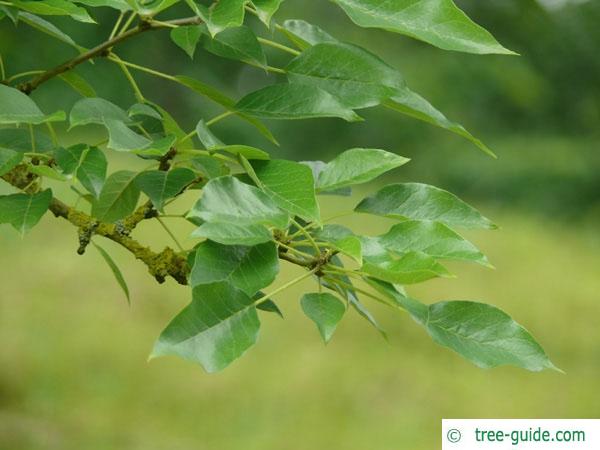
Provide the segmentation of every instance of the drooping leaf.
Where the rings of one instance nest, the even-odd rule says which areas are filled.
[[[95,147],[91,147],[84,152],[76,174],[78,179],[81,183],[95,198],[99,197],[105,182],[107,170],[107,161],[103,152]]]
[[[125,279],[121,271],[111,256],[101,247],[92,241],[92,243],[101,255],[111,270],[117,282],[121,288],[126,297],[128,304],[132,303],[131,302],[129,289]]]
[[[196,179],[195,173],[191,170],[186,168],[175,168],[168,171],[153,170],[141,172],[137,177],[135,182],[140,190],[148,196],[157,210],[162,212],[165,201],[176,196],[188,185]]]
[[[131,9],[130,5],[128,4],[126,0],[77,0],[77,4],[78,3],[93,7],[108,7],[122,11],[126,11]]]
[[[345,151],[325,166],[320,172],[317,181],[317,187],[318,191],[328,191],[368,182],[388,171],[407,163],[409,159],[378,149],[370,149],[356,148]]]
[[[154,108],[147,104],[140,103],[136,103],[128,109],[127,114],[130,117],[143,116],[153,118],[157,120],[162,121],[163,119],[162,115]]]
[[[178,3],[181,0],[157,0],[151,1],[129,0],[125,0],[131,8],[135,11],[141,16],[145,16],[152,17],[160,12],[165,10]]]
[[[282,27],[284,34],[298,47],[302,49],[324,42],[339,42],[335,38],[320,28],[303,20],[287,20],[283,23]]]
[[[344,305],[338,298],[331,294],[327,293],[310,293],[304,295],[301,299],[301,305],[304,312],[310,319],[314,321],[325,343],[330,341],[338,325],[344,314],[346,309]]]
[[[226,29],[243,25],[245,14],[245,7],[249,2],[249,0],[220,0],[211,6],[210,11],[209,20],[207,24],[210,32],[213,36]]]
[[[362,120],[354,111],[344,105],[332,95],[316,86],[301,84],[276,84],[248,94],[237,103],[236,108],[240,112],[259,117],[275,119],[303,119],[323,117],[338,117],[350,122]]]
[[[126,217],[134,211],[137,205],[140,194],[140,191],[135,182],[138,173],[132,171],[122,170],[111,174],[106,180],[97,201],[92,206],[92,215],[99,220],[105,222],[115,222]]]
[[[108,148],[116,151],[127,152],[138,150],[144,150],[152,145],[152,141],[130,129],[124,122],[107,118],[105,121],[105,125],[108,131],[109,136],[109,140],[107,144]],[[166,146],[168,151],[168,143]]]
[[[486,257],[471,243],[442,223],[430,221],[416,221],[410,220],[395,225],[385,234],[377,238],[380,245],[386,249],[399,255],[411,251],[419,251],[438,259],[448,259],[475,262],[489,267],[490,265]]]
[[[320,213],[315,194],[314,181],[311,169],[302,164],[291,161],[281,160],[271,160],[267,161],[255,161],[252,166],[265,191],[279,207],[307,221],[320,221]]]
[[[20,11],[17,16],[19,20],[40,31],[73,47],[79,51],[83,51],[86,49],[78,44],[68,35],[53,24],[38,16],[24,11]]]
[[[84,153],[88,148],[86,144],[78,144],[67,148],[59,147],[54,150],[54,157],[58,166],[64,175],[70,175],[76,172],[80,164],[80,162]]]
[[[370,275],[375,278],[392,283],[399,284],[413,284],[420,283],[433,278],[440,277],[449,277],[450,273],[432,257],[422,252],[407,252],[397,259],[390,258],[385,260],[378,259],[374,260],[369,258],[369,254],[365,251],[364,255],[365,261],[362,267],[361,271]]]
[[[76,6],[74,2],[66,0],[43,0],[39,1],[19,0],[12,0],[11,2],[15,7],[34,14],[43,15],[69,16],[78,21],[86,23],[95,23],[95,22],[84,8]]]
[[[229,223],[240,225],[263,225],[274,226],[281,229],[286,227],[288,222],[288,214],[277,207],[273,200],[260,190],[244,183],[231,176],[225,176],[210,180],[204,188],[202,198],[196,203],[189,216],[198,217],[208,222]]]
[[[196,25],[192,26],[182,26],[172,29],[170,33],[171,40],[178,46],[186,52],[191,59],[193,59],[196,48],[202,34],[199,26]]]
[[[406,308],[417,322],[424,326],[435,342],[455,351],[478,366],[484,368],[492,368],[504,365],[512,365],[532,371],[540,371],[546,369],[557,369],[540,346],[529,332],[501,310],[491,305],[469,301],[448,301],[436,303],[428,306],[408,298],[405,302]]]
[[[242,226],[230,223],[207,222],[203,224],[192,233],[192,237],[205,238],[224,245],[235,245],[252,246],[268,242],[273,240],[273,236],[265,226],[261,225],[248,225]]]
[[[130,124],[131,120],[125,111],[116,105],[102,98],[84,98],[75,103],[71,110],[69,117],[70,128],[90,124],[96,124],[105,125],[106,121],[109,120]]]
[[[315,186],[317,194],[322,195],[327,195],[350,196],[352,193],[352,189],[349,187],[342,188],[334,190],[320,191],[318,189],[318,180],[321,172],[327,167],[327,163],[320,161],[300,161],[300,163],[308,166],[312,171],[315,182]]]
[[[4,175],[16,166],[21,162],[23,158],[23,154],[19,152],[13,150],[0,147],[0,176]]]
[[[48,209],[52,198],[52,191],[48,189],[35,194],[27,194],[21,193],[4,196],[0,196],[0,223],[9,223],[18,231],[23,235],[37,224]]]
[[[492,229],[497,228],[490,220],[481,215],[478,211],[449,192],[429,185],[416,183],[391,184],[380,190],[374,195],[365,199],[357,205],[354,211],[401,219],[430,220],[441,222],[447,225],[468,228],[479,228]]]
[[[335,249],[348,256],[355,260],[358,264],[362,265],[363,262],[362,257],[362,247],[361,242],[358,237],[354,236],[349,236],[333,242],[332,243]]]
[[[257,12],[259,18],[268,28],[272,17],[275,14],[284,0],[252,0],[252,4],[253,4]]]
[[[195,259],[190,276],[190,283],[192,287],[209,284],[216,282],[226,281],[251,296],[261,289],[271,284],[279,271],[277,248],[274,242],[270,242],[253,246],[232,246],[219,244],[211,241],[205,241],[196,247]]]
[[[266,66],[266,57],[262,48],[256,36],[252,30],[244,25],[239,27],[224,29],[213,37],[207,36],[203,41],[203,47],[211,53],[225,58],[253,63],[262,67]]]
[[[269,154],[266,152],[257,148],[245,145],[225,145],[221,146],[213,147],[212,150],[221,151],[235,155],[240,155],[244,157],[249,160],[269,160],[270,158]]]
[[[0,124],[17,124],[21,123],[30,124],[38,124],[46,122],[65,121],[65,115],[63,111],[58,111],[50,115],[45,115],[30,97],[16,89],[0,83]]]
[[[63,182],[67,180],[66,176],[60,173],[52,167],[45,165],[33,165],[28,168],[30,172],[39,176],[48,178]]]
[[[308,48],[288,64],[286,71],[291,82],[307,84],[318,87],[330,93],[348,108],[357,109],[375,106],[388,99],[406,86],[405,81],[398,71],[391,67],[375,55],[355,45],[336,42],[326,42],[317,44]]]
[[[93,87],[83,78],[75,72],[71,70],[59,75],[60,80],[61,79],[70,86],[78,93],[84,97],[97,97],[97,94]]]
[[[452,50],[480,54],[514,54],[498,43],[490,33],[470,20],[466,14],[457,7],[452,0],[332,0],[343,9],[353,22],[362,27],[377,28],[399,33],[424,41],[445,50]]]
[[[200,141],[206,149],[211,149],[215,147],[220,147],[225,145],[222,141],[217,138],[206,124],[204,120],[200,120],[196,126],[196,133]]]
[[[175,355],[202,365],[205,370],[210,373],[222,370],[256,343],[260,325],[253,298],[225,282],[201,285],[193,289],[193,302],[181,311],[162,332],[154,347],[151,358],[166,355]]]
[[[260,310],[277,314],[277,315],[283,319],[284,318],[283,314],[279,308],[276,303],[269,299],[266,300],[261,302],[256,305],[256,309]]]

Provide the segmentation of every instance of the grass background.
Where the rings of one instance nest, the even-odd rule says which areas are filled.
[[[303,290],[314,288],[309,281],[277,296],[286,320],[264,313],[259,344],[221,374],[207,375],[199,367],[173,358],[145,361],[158,332],[189,300],[189,291],[170,282],[160,287],[149,279],[143,266],[107,242],[125,272],[133,294],[130,308],[99,255],[91,247],[85,257],[77,257],[74,229],[49,216],[22,242],[6,227],[0,234],[3,279],[0,305],[0,449],[221,449],[301,450],[306,448],[340,450],[408,448],[418,450],[437,448],[442,418],[522,417],[559,418],[598,417],[600,408],[595,395],[600,367],[598,312],[600,241],[596,227],[581,224],[577,229],[538,218],[498,211],[490,215],[501,224],[502,230],[468,235],[489,255],[497,270],[451,264],[460,277],[456,280],[433,280],[411,292],[426,301],[449,299],[481,299],[503,308],[535,334],[555,363],[567,373],[531,373],[511,368],[480,370],[446,349],[436,346],[409,317],[368,303],[390,333],[390,344],[351,310],[330,345],[323,347],[315,328],[302,314],[297,301]],[[343,222],[374,233],[382,230],[383,223],[359,216]],[[140,239],[156,236],[160,229],[146,223],[137,233]],[[329,207],[341,211],[353,201],[328,199]],[[297,275],[295,268],[284,266],[280,284]]]

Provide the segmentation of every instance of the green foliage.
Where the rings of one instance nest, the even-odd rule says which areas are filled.
[[[386,337],[365,301],[375,300],[395,310],[406,310],[436,341],[484,368],[510,364],[530,370],[555,367],[526,330],[497,308],[474,302],[440,302],[428,306],[410,297],[405,287],[435,278],[453,276],[442,261],[453,260],[491,266],[481,251],[451,227],[494,229],[495,225],[477,210],[447,191],[419,183],[388,184],[360,202],[354,212],[393,218],[394,224],[380,236],[364,236],[322,217],[319,194],[347,195],[354,186],[364,184],[408,163],[409,159],[378,148],[351,148],[329,162],[272,159],[266,150],[214,134],[213,125],[234,115],[246,121],[271,142],[278,142],[261,118],[285,120],[327,118],[362,121],[356,110],[383,106],[459,134],[487,153],[492,152],[460,125],[453,122],[407,86],[401,73],[369,50],[339,41],[318,27],[301,20],[289,20],[280,25],[273,18],[282,0],[220,0],[207,7],[192,1],[86,0],[76,4],[62,0],[10,1],[12,16],[79,50],[79,55],[49,70],[2,77],[0,88],[0,177],[19,192],[0,197],[0,223],[10,224],[23,234],[36,225],[47,210],[78,227],[79,254],[91,243],[97,247],[129,300],[129,290],[122,273],[108,253],[91,240],[96,235],[115,241],[148,266],[151,275],[162,283],[169,277],[192,288],[192,302],[172,320],[157,340],[151,356],[176,355],[201,364],[209,373],[222,370],[256,343],[260,326],[258,312],[282,314],[273,299],[290,287],[311,277],[320,290],[301,296],[301,307],[327,343],[347,310],[357,313]],[[405,34],[446,49],[478,53],[510,53],[448,0],[416,1],[334,0],[356,24]],[[236,99],[193,77],[165,73],[120,59],[117,45],[142,33],[168,28],[172,42],[193,58],[198,44],[214,55],[281,75],[277,81]],[[199,110],[188,133],[167,110],[146,98],[133,76],[140,71],[178,85],[215,103],[223,111],[212,119]],[[83,97],[70,107],[70,129],[100,125],[104,140],[64,145],[51,124],[66,119],[63,112],[45,115],[29,94],[57,76]],[[107,7],[116,10],[116,23],[108,40],[88,50],[40,16],[65,15],[83,23],[94,21],[86,8]],[[77,72],[79,65],[103,57],[118,66],[130,85],[137,102],[124,108],[106,99]],[[178,248],[158,251],[137,242],[133,230],[144,220],[157,218]],[[166,223],[169,218],[194,223],[193,246],[185,248]],[[67,184],[79,197],[72,206],[61,202],[44,185],[49,180]],[[301,267],[303,274],[270,288],[279,276],[280,261]],[[164,21],[160,13],[182,2],[194,16]],[[270,29],[288,40],[281,43],[261,36],[251,16],[255,16]],[[269,65],[267,46],[288,56],[281,68]],[[119,151],[125,167],[109,173],[107,155]],[[171,212],[170,204],[185,206],[185,214]],[[19,85],[15,80],[29,77]]]

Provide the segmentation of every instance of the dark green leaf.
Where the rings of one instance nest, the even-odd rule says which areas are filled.
[[[69,16],[78,21],[86,23],[95,23],[84,8],[76,6],[72,1],[64,0],[43,0],[39,1],[19,0],[12,0],[12,4],[16,7],[34,14],[45,15]]]
[[[192,233],[192,237],[205,238],[224,245],[237,245],[252,246],[271,241],[274,238],[267,228],[262,225],[248,225],[242,226],[229,223],[208,222],[203,224]]]
[[[222,370],[256,343],[260,325],[253,298],[225,282],[198,286],[193,289],[193,299],[191,304],[178,314],[162,333],[155,345],[151,357],[167,355],[176,355],[191,361],[200,363],[207,372],[216,372]]]
[[[268,27],[270,23],[272,17],[277,11],[284,0],[252,0],[252,4],[253,4],[257,12],[259,19]]]
[[[101,98],[85,98],[80,100],[72,107],[69,118],[70,124],[70,128],[88,124],[96,124],[105,125],[107,120],[129,124],[132,121],[124,110],[110,102]]]
[[[109,140],[107,147],[113,150],[118,151],[128,152],[136,150],[143,150],[152,145],[152,141],[143,136],[132,131],[124,122],[111,119],[105,119],[105,125],[109,134]]]
[[[95,7],[108,7],[122,11],[126,11],[131,9],[126,0],[77,0],[77,2],[88,6]]]
[[[365,262],[362,267],[361,271],[370,275],[378,279],[392,283],[403,284],[413,284],[420,283],[433,278],[440,277],[450,277],[449,272],[431,256],[420,252],[410,252],[406,253],[397,259],[390,258],[386,260],[377,259],[372,260],[366,250],[364,254]]]
[[[99,252],[111,270],[117,282],[121,288],[125,295],[127,300],[128,304],[130,304],[130,294],[128,286],[123,276],[121,271],[112,258],[104,249],[92,241],[92,243]]]
[[[21,123],[32,124],[38,124],[46,122],[62,121],[66,119],[63,111],[58,111],[50,115],[45,115],[39,108],[31,98],[18,90],[0,83],[0,124],[17,124]]]
[[[262,67],[266,66],[266,57],[263,50],[254,33],[251,29],[245,26],[229,28],[216,34],[212,39],[210,36],[203,40],[203,45],[206,50],[218,56],[230,59],[253,63]]]
[[[257,304],[256,308],[263,311],[274,313],[278,315],[283,319],[284,317],[281,311],[277,305],[272,301],[272,300],[269,299]]]
[[[199,41],[201,35],[201,31],[200,27],[196,25],[197,26],[181,26],[177,28],[172,29],[170,35],[173,42],[187,53],[191,59],[193,59],[196,47]]]
[[[140,192],[135,182],[137,176],[136,172],[123,170],[113,173],[107,178],[97,201],[92,205],[92,215],[99,220],[105,222],[115,222],[126,217],[134,211],[139,198]]]
[[[164,119],[159,112],[155,109],[147,104],[140,103],[136,103],[128,109],[127,113],[129,117],[142,116],[150,117],[161,121]]]
[[[9,223],[18,231],[23,235],[36,225],[48,209],[52,198],[52,191],[49,189],[35,194],[15,194],[4,196],[0,196],[0,223]]]
[[[300,48],[305,49],[313,45],[325,42],[338,42],[336,39],[320,28],[303,20],[286,20],[283,24],[283,31],[288,38],[296,45]]]
[[[196,179],[196,176],[192,170],[185,168],[176,168],[167,172],[158,170],[140,172],[135,181],[139,189],[148,196],[157,210],[162,212],[165,201],[176,196],[188,185]]]
[[[481,215],[478,211],[447,191],[428,185],[416,183],[406,183],[388,185],[372,196],[365,199],[356,207],[354,211],[401,219],[430,220],[441,222],[449,226],[455,226],[469,228],[483,228],[492,229],[497,228],[490,220]]]
[[[103,152],[95,147],[91,147],[84,153],[77,171],[77,178],[81,183],[94,197],[98,198],[104,185],[107,169],[107,161]]]
[[[304,295],[301,299],[301,305],[304,312],[309,318],[315,322],[320,333],[325,343],[328,343],[332,337],[339,322],[342,318],[345,312],[345,306],[338,298],[331,294],[327,293],[310,293]]]
[[[68,35],[62,31],[53,24],[38,16],[22,11],[18,15],[19,20],[44,33],[70,45],[79,51],[83,51],[86,49],[79,45]]]
[[[68,179],[64,175],[60,173],[53,168],[49,166],[45,165],[33,165],[28,168],[30,172],[39,176],[48,178],[53,179],[59,181],[65,181]]]
[[[362,27],[377,28],[399,33],[424,41],[443,49],[482,54],[494,53],[499,54],[514,54],[498,43],[490,33],[470,20],[463,11],[456,7],[452,0],[333,0],[346,12],[353,22]]]
[[[221,147],[225,144],[217,138],[206,124],[204,120],[200,120],[196,127],[196,132],[199,139],[206,149],[211,149],[215,147]]]
[[[80,164],[80,162],[84,153],[88,148],[86,144],[78,144],[67,148],[59,147],[54,150],[54,157],[58,166],[64,175],[70,175],[76,172]]]
[[[12,150],[0,147],[0,176],[5,174],[16,166],[21,162],[23,158],[23,154],[19,152]]]
[[[207,24],[210,32],[213,36],[227,28],[238,27],[242,25],[244,21],[245,11],[245,7],[249,2],[249,0],[220,0],[211,6],[210,11],[209,20]]]
[[[74,89],[77,92],[84,97],[97,97],[97,93],[94,89],[88,82],[75,72],[71,70],[59,75],[60,80],[61,79]]]

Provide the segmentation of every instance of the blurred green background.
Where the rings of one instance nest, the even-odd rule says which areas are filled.
[[[170,282],[158,287],[126,252],[106,242],[128,278],[134,303],[129,308],[105,264],[91,249],[83,258],[75,256],[76,240],[74,230],[49,216],[23,240],[5,225],[0,228],[0,264],[3,273],[0,306],[0,449],[139,449],[384,450],[396,448],[416,450],[439,448],[441,417],[599,417],[600,328],[597,323],[600,288],[600,2],[535,0],[458,1],[471,17],[492,31],[503,44],[520,53],[521,57],[477,56],[445,52],[397,35],[354,27],[330,2],[286,1],[279,18],[303,18],[320,25],[336,36],[371,49],[402,71],[409,85],[488,144],[500,157],[494,161],[457,136],[381,109],[363,111],[366,122],[353,125],[334,120],[271,123],[282,147],[274,147],[236,119],[221,122],[215,131],[229,143],[252,143],[286,159],[329,159],[346,148],[361,146],[384,148],[414,159],[391,178],[436,184],[468,199],[503,227],[500,231],[468,234],[490,257],[497,271],[453,264],[458,280],[434,280],[410,292],[424,300],[478,299],[500,306],[533,332],[565,375],[550,373],[533,374],[510,368],[483,371],[436,345],[408,317],[371,306],[391,335],[389,345],[362,320],[349,313],[330,345],[324,348],[313,325],[302,316],[297,300],[305,285],[278,296],[286,320],[265,314],[259,344],[222,374],[206,375],[199,367],[171,358],[145,362],[157,333],[189,300],[189,291]],[[221,87],[236,98],[277,78],[237,63],[218,59],[199,49],[193,63],[160,31],[119,47],[120,57],[171,73],[188,74]],[[0,21],[0,49],[10,73],[49,67],[73,55],[72,51],[33,30]],[[187,129],[219,112],[214,106],[165,81],[136,75],[146,95],[171,111]],[[117,68],[101,60],[77,69],[104,96],[125,108],[135,101]],[[104,39],[116,14],[101,8],[93,13],[105,26],[80,25],[58,18],[54,22],[87,47]],[[46,110],[69,109],[79,97],[57,79],[35,92],[34,97]],[[158,248],[170,242],[154,224],[145,224],[135,233]],[[339,221],[374,234],[386,226],[382,221],[353,216]],[[332,214],[349,210],[359,198],[324,198],[322,208]],[[281,283],[295,276],[294,270],[285,266]],[[284,64],[280,54],[269,54],[271,65]],[[181,234],[187,232],[186,224],[175,224]],[[78,137],[62,133],[67,142]],[[182,15],[177,9],[165,15]]]

